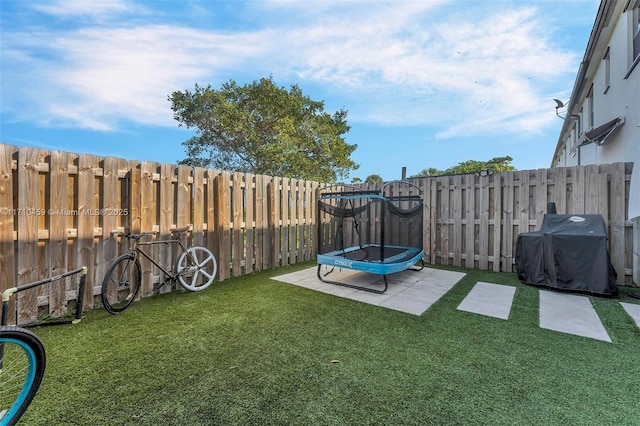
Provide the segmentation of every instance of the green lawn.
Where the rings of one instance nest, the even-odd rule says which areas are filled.
[[[538,328],[538,289],[518,283],[514,274],[492,273],[456,268],[468,275],[421,317],[335,297],[269,279],[275,276],[314,265],[309,263],[224,281],[200,293],[177,292],[145,299],[118,316],[110,316],[101,308],[87,313],[81,324],[33,328],[46,345],[48,360],[44,383],[22,421],[26,425],[352,425],[525,425],[637,425],[640,418],[640,332],[618,303],[618,299],[591,298],[612,339],[613,344]],[[510,319],[506,321],[455,310],[477,280],[518,286]],[[631,302],[624,288],[621,300]]]

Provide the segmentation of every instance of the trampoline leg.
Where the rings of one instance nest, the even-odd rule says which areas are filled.
[[[415,265],[407,269],[414,271],[421,271],[424,267],[424,261],[425,260],[421,259],[421,265],[418,269]]]
[[[383,275],[384,283],[384,288],[380,290],[367,287],[359,286],[347,283],[329,280],[324,279],[321,273],[321,266],[319,263],[318,267],[317,272],[318,279],[323,282],[341,286],[369,292],[379,294],[385,293],[388,288],[387,274]],[[334,270],[332,270],[323,275],[326,276]]]
[[[321,265],[318,265],[317,275],[318,277],[321,281],[323,280],[321,276]],[[329,271],[324,274],[324,276],[326,276],[333,272],[335,268],[336,267],[332,267]]]

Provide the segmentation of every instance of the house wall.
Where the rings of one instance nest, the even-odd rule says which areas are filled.
[[[619,5],[609,25],[598,40],[586,74],[588,79],[581,93],[572,96],[579,96],[573,111],[582,111],[580,117],[581,129],[576,129],[566,136],[565,146],[559,159],[554,165],[559,166],[568,166],[594,164],[607,164],[624,161],[630,161],[640,165],[640,68],[638,64],[630,71],[632,66],[629,33],[633,31],[630,11],[623,13]],[[571,154],[571,141],[578,138],[581,133],[606,122],[616,117],[625,117],[625,123],[610,136],[604,145],[589,144],[578,148],[578,152]],[[629,218],[640,217],[640,166],[638,172],[632,175],[632,196],[629,201]],[[609,47],[610,83],[607,88],[605,62],[603,56]],[[587,99],[590,87],[593,91],[593,123],[589,123],[591,113]],[[571,114],[567,114],[567,119],[571,119]]]
[[[610,74],[611,85],[605,94],[605,70],[604,63],[601,59],[593,81],[594,105],[594,117],[596,126],[616,117],[625,117],[626,123],[617,130],[607,142],[601,147],[591,143],[587,151],[592,151],[584,158],[589,161],[581,164],[598,163],[612,163],[622,161],[632,161],[638,166],[636,173],[632,174],[632,196],[629,201],[629,218],[640,216],[640,65],[636,65],[634,69],[629,73],[632,64],[629,39],[630,27],[632,23],[630,17],[631,11],[621,15],[615,23],[615,27],[608,44],[610,51]]]
[[[564,127],[559,145],[562,149],[552,163],[552,166],[569,166],[595,164],[610,164],[623,161],[633,162],[635,166],[631,178],[627,212],[629,220],[634,223],[633,244],[633,283],[640,283],[640,65],[637,60],[633,63],[631,36],[636,30],[632,10],[624,11],[626,1],[612,2],[608,0],[602,0],[600,11],[607,11],[607,4],[613,11],[608,25],[597,29],[598,20],[605,18],[599,14],[594,24],[594,32],[585,54],[585,60],[589,64],[585,73],[585,83],[582,87],[580,93],[572,93],[571,111],[567,112],[567,120],[577,121],[572,115],[580,114],[580,127],[571,123]],[[625,117],[625,123],[612,134],[602,146],[591,143],[577,148],[577,152],[571,153],[572,142],[578,139],[581,133],[603,124],[617,117]],[[592,88],[593,110],[591,112],[587,96]],[[604,58],[608,47],[609,84],[607,84],[607,64]]]

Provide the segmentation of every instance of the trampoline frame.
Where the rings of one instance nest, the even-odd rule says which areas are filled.
[[[383,185],[380,191],[362,190],[356,189],[349,191],[344,191],[321,193],[318,199],[318,248],[317,261],[318,265],[317,274],[319,280],[323,282],[379,294],[385,293],[388,288],[388,282],[387,275],[406,270],[421,271],[424,267],[424,249],[420,247],[413,247],[394,245],[384,245],[384,217],[386,208],[381,209],[381,221],[382,227],[380,244],[367,244],[360,246],[353,246],[320,254],[322,241],[320,237],[322,224],[320,220],[321,202],[328,199],[350,199],[363,198],[378,199],[384,202],[408,200],[419,201],[423,205],[422,191],[414,184],[403,181],[394,181]],[[347,269],[382,275],[384,284],[382,289],[325,279],[336,268]],[[409,185],[419,189],[419,195],[385,197],[383,192],[388,185],[399,183]],[[379,250],[381,254],[377,260],[360,260],[347,257],[359,251],[367,252],[367,250]],[[390,249],[398,252],[380,261],[384,256],[384,249]],[[323,274],[322,269],[323,265],[331,267],[329,271]],[[415,266],[420,260],[420,268]]]

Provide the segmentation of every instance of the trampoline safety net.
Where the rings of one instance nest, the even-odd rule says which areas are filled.
[[[421,193],[403,192],[393,185],[379,191],[359,190],[355,187],[339,191],[321,193],[318,202],[318,254],[322,256],[334,256],[352,261],[388,264],[405,262],[423,251],[423,202]]]

